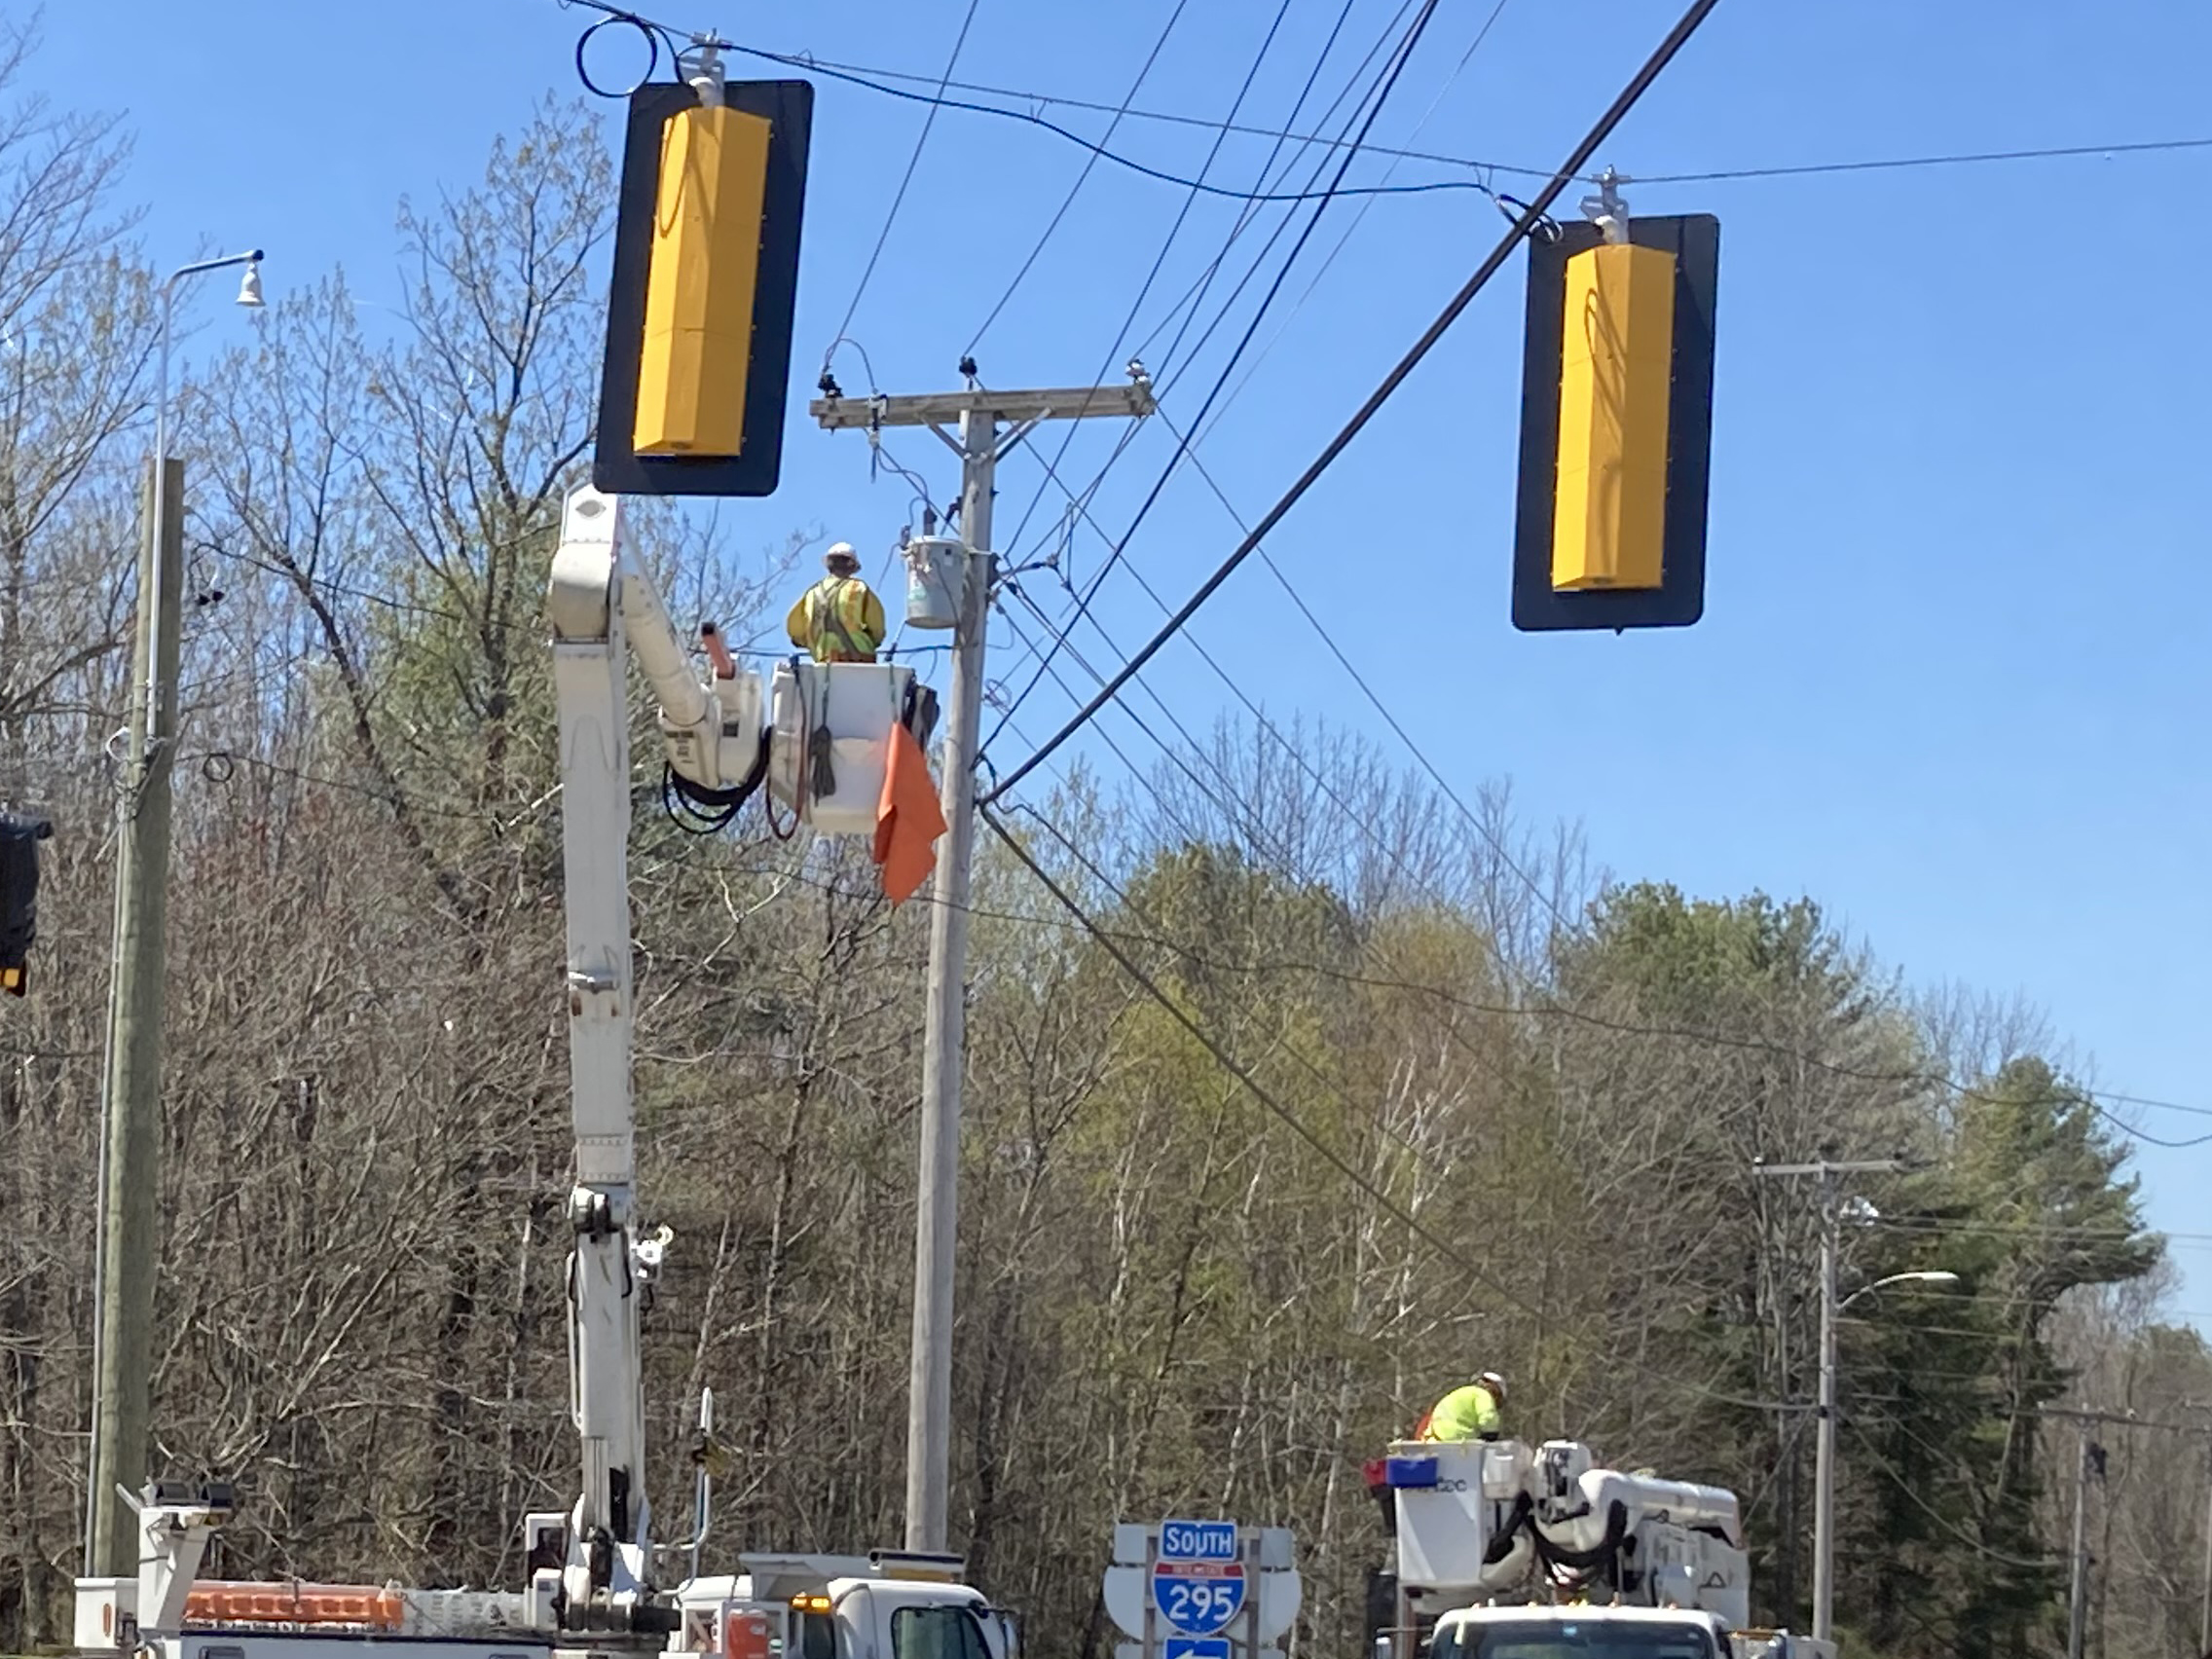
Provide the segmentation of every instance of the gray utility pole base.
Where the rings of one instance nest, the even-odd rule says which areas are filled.
[[[127,777],[121,805],[102,1127],[97,1348],[87,1549],[90,1575],[128,1576],[138,1570],[137,1518],[117,1497],[118,1485],[136,1493],[148,1480],[151,1342],[159,1228],[158,1163],[165,990],[166,924],[183,562],[183,466],[170,459],[159,490],[150,468],[139,576]]]
[[[1138,374],[1130,385],[1005,392],[980,388],[912,396],[825,397],[811,402],[810,411],[824,428],[874,431],[887,426],[930,426],[962,460],[961,537],[968,550],[952,656],[940,799],[947,829],[937,847],[931,926],[921,1118],[904,1547],[935,1553],[946,1548],[955,1255],[968,922],[975,823],[975,789],[988,615],[996,571],[991,539],[995,465],[1044,421],[1102,416],[1142,417],[1155,409],[1149,381]]]

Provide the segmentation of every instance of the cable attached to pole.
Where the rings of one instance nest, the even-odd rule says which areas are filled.
[[[1547,184],[1525,207],[1506,235],[1325,449],[1197,591],[1098,692],[1033,754],[1010,771],[978,803],[986,806],[1000,799],[1093,718],[1193,616],[1322,475],[1415,369],[1532,229],[1547,219],[1546,212],[1717,4],[1719,0],[1695,0]]]

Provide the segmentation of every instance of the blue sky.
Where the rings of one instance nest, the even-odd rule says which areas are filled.
[[[2210,1107],[2201,850],[2212,835],[2205,741],[2212,569],[2201,500],[2212,338],[2193,323],[2212,248],[2199,152],[1630,188],[1637,210],[1717,213],[1722,236],[1708,613],[1695,629],[1630,636],[1517,636],[1506,606],[1523,287],[1517,259],[1270,542],[1271,552],[1423,748],[1462,788],[1508,778],[1524,813],[1580,821],[1604,865],[1707,895],[1807,893],[1917,982],[1951,980],[2038,1004],[2102,1088]],[[108,0],[50,5],[33,77],[62,103],[110,109],[139,136],[130,183],[155,259],[264,242],[271,295],[342,264],[363,299],[397,302],[396,201],[473,181],[493,136],[575,83],[570,53],[587,15],[545,0]],[[1891,0],[1814,8],[1728,0],[1600,156],[1631,175],[2212,135],[2202,89],[2212,9],[2177,0],[2109,0],[2097,7]],[[1259,366],[1198,453],[1248,518],[1291,480],[1493,242],[1503,220],[1471,192],[1378,201],[1302,306],[1309,275],[1359,211],[1334,206],[1253,348]],[[938,119],[891,244],[853,319],[886,390],[940,389],[1083,168],[1083,152],[1033,128],[948,111]],[[1554,166],[1673,19],[1678,0],[1513,0],[1462,65],[1491,0],[1446,4],[1375,131],[1376,140],[1530,168]],[[903,487],[870,481],[860,440],[815,432],[801,400],[865,265],[922,122],[921,107],[824,80],[819,90],[783,492],[723,509],[738,545],[769,545],[798,522],[882,548],[907,515]],[[1066,384],[1120,369],[1115,336],[1185,194],[1102,164],[974,351],[991,385]],[[1256,564],[1237,576],[1147,679],[1196,727],[1226,704],[1201,649],[1264,703],[1388,735]],[[1119,104],[1174,10],[1173,0],[980,0],[955,79]],[[816,9],[659,0],[651,15],[769,48],[924,76],[942,71],[966,0],[857,0]],[[1223,116],[1275,9],[1268,0],[1193,0],[1132,102],[1140,109]],[[2175,1309],[2212,1325],[2211,1152],[2142,1148],[2151,1212],[2189,1276]],[[1237,532],[1198,479],[1181,477],[1129,546],[1130,562],[1173,604],[1235,543]],[[1340,9],[1336,0],[1295,0],[1241,119],[1279,123]],[[1221,243],[1234,207],[1197,207],[1134,330],[1142,338]],[[1204,164],[1206,130],[1129,118],[1114,147],[1182,175]],[[1093,505],[1118,530],[1173,445],[1145,431]],[[1396,11],[1396,0],[1357,0],[1322,88],[1331,95]],[[1097,614],[1124,648],[1161,614],[1118,577]],[[1166,413],[1188,421],[1227,342],[1218,339],[1184,384],[1163,383]],[[1063,475],[1088,481],[1116,436],[1100,422],[1076,434]],[[1024,459],[1002,475],[1001,527],[1018,520],[1042,475]],[[1269,145],[1235,138],[1209,176],[1248,187]],[[2200,1116],[2144,1108],[2140,1127],[2172,1140],[2212,1130]],[[926,435],[898,447],[946,496],[954,482]],[[1040,737],[1070,706],[1048,684],[1019,717]],[[1054,108],[1065,126],[1097,136],[1108,116]],[[1392,182],[1468,174],[1409,162]]]

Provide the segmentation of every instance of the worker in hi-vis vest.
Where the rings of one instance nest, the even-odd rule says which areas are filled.
[[[811,653],[814,661],[828,663],[873,663],[886,630],[882,603],[860,575],[860,562],[850,543],[837,542],[824,558],[829,574],[807,591],[790,610],[786,627],[793,645]]]
[[[1505,1394],[1504,1380],[1494,1372],[1485,1372],[1470,1383],[1448,1392],[1418,1424],[1415,1439],[1423,1441],[1452,1442],[1495,1440],[1499,1436]]]

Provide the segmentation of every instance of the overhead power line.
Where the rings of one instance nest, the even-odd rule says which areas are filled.
[[[1663,41],[1458,292],[1306,471],[1259,521],[1210,577],[1095,696],[1038,750],[1004,777],[982,802],[996,801],[1085,725],[1202,606],[1322,475],[1415,369],[1532,228],[1654,81],[1714,8],[1718,0],[1694,0]]]
[[[1483,1002],[1392,975],[1361,975],[1304,959],[1235,965],[1208,961],[1214,969],[1257,973],[1305,972],[1349,984],[1399,989],[1467,1012],[1536,1018],[1555,1017],[1625,1035],[1681,1041],[1693,1045],[1770,1053],[1852,1081],[1905,1088],[1937,1089],[1963,1100],[2005,1102],[2020,1106],[2049,1104],[2084,1107],[2131,1137],[2164,1147],[2191,1147],[2212,1139],[2212,1135],[2179,1143],[2144,1133],[2103,1102],[2107,1100],[2201,1115],[2212,1115],[2212,1109],[2074,1086],[2046,1094],[2024,1096],[1965,1083],[1935,1069],[1878,1070],[1830,1060],[1772,1040],[1670,1024],[1658,1025],[1620,1019],[1540,998],[1512,1004]],[[1117,706],[1192,784],[1234,823],[1240,815],[1196,773],[1182,756],[1123,702]],[[1171,941],[1155,933],[1124,933],[1120,938],[1167,949],[1194,960],[1208,960],[1183,943]],[[1126,903],[1110,878],[1040,815],[1039,820],[1091,874]],[[1209,658],[1208,663],[1270,732],[1272,727],[1231,677]],[[1164,702],[1145,688],[1195,753],[1198,747]],[[1140,776],[1135,765],[1110,735],[1103,740],[1134,777]],[[1507,866],[1541,899],[1546,898],[1526,872],[1506,858]],[[1053,626],[1034,601],[1014,589],[1046,627]],[[1308,772],[1342,809],[1344,804],[1322,777]],[[1103,678],[1070,647],[1074,660],[1096,681]],[[1098,935],[1105,931],[1087,919],[1085,929]],[[1054,670],[1051,677],[1066,691],[1066,683]],[[1469,810],[1446,791],[1464,814]],[[1470,822],[1490,832],[1468,812]],[[1111,648],[1115,643],[1099,629]],[[1505,849],[1492,842],[1502,858]],[[1054,644],[1068,644],[1063,635]]]
[[[1187,193],[1180,209],[1119,331],[1092,381],[1100,381],[1123,354],[1123,349],[1165,265],[1168,256],[1202,193],[1195,189]],[[1007,544],[1016,548],[1051,484],[1057,481],[1057,467],[1065,461],[1077,433],[1072,423],[1061,436],[1060,444]],[[1231,123],[1241,111],[1289,10],[1290,0],[1282,0],[1228,113]],[[1310,69],[1289,119],[1294,122],[1327,63],[1351,8],[1352,0],[1346,0]],[[1128,451],[1140,428],[1132,424],[1124,430],[1111,455],[1084,495],[1086,499],[1095,494],[1118,460]],[[1195,307],[1212,274],[1254,213],[1248,205],[1230,232],[1230,239],[1198,283],[1184,299]],[[1197,175],[1201,181],[1211,173],[1229,135],[1227,127],[1218,129]],[[1281,146],[1279,140],[1256,175],[1264,182]],[[1131,355],[1142,360],[1159,328]],[[1003,718],[993,728],[994,735],[1008,723]]]
[[[1579,931],[1573,918],[1565,913],[1557,899],[1524,868],[1500,836],[1474,812],[1352,661],[1273,557],[1261,545],[1257,550],[1264,565],[1336,661],[1430,780],[1501,863],[1569,936]],[[1197,457],[1194,444],[1193,466],[1240,531],[1248,528],[1217,481]],[[1173,432],[1173,424],[1161,417]]]
[[[913,92],[877,82],[902,81],[927,86],[939,78],[914,72],[822,58],[807,53],[782,54],[742,46],[734,49],[768,60],[830,76],[886,95],[939,102],[962,112],[989,115],[1035,125],[1083,147],[1094,148],[1091,142],[1035,115],[1035,109],[1057,107],[1244,136],[1341,147],[1345,139],[1185,113],[1120,105],[1045,91],[950,80],[941,83],[943,90],[1018,100],[1034,107],[1028,110],[991,106]],[[1634,175],[1634,182],[1644,185],[1739,181],[2039,161],[2179,153],[2212,148],[2212,136],[2048,146]],[[1369,154],[1483,173],[1540,179],[1550,176],[1545,169],[1433,151],[1370,143],[1360,146]],[[1110,151],[1102,159],[1146,170]],[[1405,186],[1395,191],[1346,191],[1347,195],[1407,193]]]
[[[1198,129],[1219,133],[1335,148],[1344,147],[1345,138],[1238,122],[1233,113],[1227,120],[1130,106],[1126,109],[1127,118]],[[1037,108],[1055,107],[1113,115],[1122,106],[1034,90],[954,81],[947,83],[950,90],[986,96],[1017,99],[1034,107],[1030,111],[986,108],[981,112],[1031,121]],[[1549,177],[1547,169],[1486,162],[1448,154],[1369,143],[1361,146],[1368,154],[1480,171],[1538,179]],[[911,72],[826,59],[801,52],[781,58],[785,63],[841,77],[861,77],[928,85],[936,78]],[[896,92],[898,89],[870,88],[879,92]]]
[[[1424,0],[1387,62],[1369,104],[1364,96],[1353,112],[1356,117],[1362,104],[1367,105],[1355,135],[1291,248],[1232,352],[1215,379],[1192,424],[1194,431],[1213,406],[1281,289],[1289,274],[1338,192],[1366,136],[1382,110],[1437,9],[1438,0]],[[1080,616],[1096,594],[1133,534],[1162,495],[1189,447],[1190,437],[1183,436],[1132,517],[1130,525],[1079,600],[1076,613]],[[1036,676],[1014,700],[982,747],[986,752],[1014,712],[1018,709],[1049,665],[1061,640],[1055,640],[1047,651]],[[1221,315],[1227,316],[1227,303]]]
[[[1088,872],[1153,931],[1122,931],[1113,936],[1121,940],[1163,949],[1217,971],[1265,975],[1279,972],[1306,973],[1350,985],[1395,989],[1436,1000],[1444,1006],[1485,1014],[1534,1018],[1557,1017],[1624,1035],[1676,1040],[1697,1045],[1769,1052],[1854,1081],[1942,1090],[1963,1100],[2003,1100],[2021,1107],[2047,1104],[2087,1108],[2129,1134],[2139,1133],[2098,1099],[2100,1091],[2081,1087],[2026,1097],[1974,1087],[1935,1070],[1880,1071],[1832,1061],[1775,1041],[1675,1025],[1655,1025],[1619,1019],[1539,998],[1516,1003],[1486,1003],[1392,974],[1362,975],[1309,959],[1231,964],[1213,959],[1187,944],[1164,938],[1114,880],[1044,816],[1024,807]],[[1233,822],[1240,815],[1125,703],[1116,705],[1197,789]],[[2141,1097],[2107,1094],[2107,1098],[2190,1112],[2212,1111]],[[1164,703],[1154,693],[1155,702],[1195,752],[1198,746]],[[1134,777],[1138,768],[1108,733],[1102,740]],[[1111,930],[1085,916],[1081,927],[1104,944]],[[1018,587],[1014,591],[1048,628],[1052,624]],[[1071,648],[1071,657],[1094,679],[1102,678]],[[1069,688],[1054,669],[1051,676],[1064,691]],[[1039,921],[1011,915],[1000,918],[1012,921]],[[1449,1035],[1460,1042],[1456,1027],[1447,1025]],[[1224,676],[1232,690],[1242,696],[1241,689]],[[1372,940],[1362,940],[1361,949],[1372,950]],[[1336,800],[1324,780],[1314,779]]]
[[[1139,347],[1136,355],[1141,358],[1150,358],[1150,342],[1175,322],[1176,317],[1188,308],[1189,313],[1178,327],[1165,358],[1155,362],[1156,390],[1163,400],[1172,383],[1179,378],[1180,371],[1175,364],[1185,334],[1197,321],[1204,297],[1227,259],[1231,248],[1257,216],[1256,208],[1248,206],[1232,228],[1221,251],[1200,275],[1197,282],[1156,326],[1144,345]],[[1495,0],[1493,5],[1451,73],[1433,96],[1428,106],[1415,126],[1412,135],[1418,135],[1427,125],[1490,35],[1506,7],[1508,0]],[[1287,214],[1267,241],[1232,293],[1193,349],[1193,356],[1202,350],[1214,332],[1227,318],[1245,286],[1257,273],[1284,230],[1288,228],[1290,220]],[[1088,591],[1077,596],[1077,617],[1086,615],[1089,601],[1114,566],[1124,560],[1126,543],[1149,508],[1152,498],[1148,497],[1146,505],[1131,522],[1129,528],[1119,540],[1106,536],[1108,555],[1105,564]],[[1306,290],[1293,310],[1293,314],[1310,297],[1321,277],[1348,243],[1352,236],[1373,206],[1375,199],[1371,196],[1360,203],[1357,213],[1323,261],[1320,269],[1308,282]],[[1084,504],[1096,494],[1113,468],[1127,451],[1128,444],[1135,437],[1135,428],[1131,427],[1089,484],[1081,493],[1080,498],[1075,492],[1069,492],[1071,507],[1095,526],[1095,521],[1089,518]],[[1323,50],[1322,58],[1316,62],[1314,76],[1309,76],[1306,86],[1286,122],[1286,129],[1295,126],[1317,75],[1345,22],[1349,18],[1349,4],[1340,16]],[[1180,461],[1187,460],[1197,465],[1196,444],[1200,440],[1197,432],[1187,436],[1169,423],[1170,429],[1178,440],[1177,450],[1167,468],[1170,475]],[[1016,532],[1016,540],[1042,499],[1046,485],[1041,483]],[[1286,130],[1276,141],[1261,170],[1264,179],[1290,133]],[[1225,128],[1217,132],[1212,150],[1208,154],[1207,169],[1229,134]],[[1275,343],[1281,339],[1287,326],[1287,320],[1278,323],[1268,348],[1261,352],[1263,359]],[[1328,161],[1328,149],[1342,146],[1333,143],[1326,147],[1313,175],[1317,179],[1326,167]],[[1393,159],[1383,174],[1383,182],[1387,182],[1395,173],[1401,159]],[[1370,144],[1366,146],[1370,154],[1381,153],[1402,158],[1400,153]],[[1257,367],[1257,361],[1245,368],[1243,381],[1239,382],[1239,389],[1249,382]],[[1213,427],[1217,428],[1228,406],[1225,402],[1213,417]],[[1069,439],[1063,440],[1061,454],[1055,458],[1054,466],[1065,456],[1067,445],[1072,439],[1072,432]],[[1048,483],[1058,482],[1052,467],[1048,467]],[[994,732],[1006,728],[1011,721],[1003,717]],[[1249,339],[1236,348],[1239,354],[1249,346]],[[1218,386],[1214,393],[1208,395],[1209,406],[1220,391]],[[1324,120],[1334,113],[1336,105],[1332,105]],[[1186,198],[1186,209],[1196,198]],[[1300,155],[1309,146],[1301,143]],[[1246,528],[1239,520],[1236,527],[1240,531]],[[1271,304],[1275,296],[1272,291],[1269,299]],[[1034,688],[1035,679],[1025,690]],[[1233,401],[1236,393],[1232,391],[1229,399]],[[1286,177],[1289,169],[1287,164],[1283,171]],[[1020,699],[1016,697],[1014,707],[1018,707]],[[1070,593],[1076,591],[1070,581]],[[1163,613],[1167,608],[1162,603],[1161,608]],[[1233,361],[1229,370],[1235,368]],[[1345,94],[1340,94],[1339,103]]]
[[[1225,199],[1249,203],[1297,203],[1331,196],[1407,196],[1466,191],[1494,197],[1492,187],[1483,179],[1440,179],[1401,185],[1354,186],[1319,192],[1248,192],[1194,180],[1118,153],[1060,125],[1030,112],[930,95],[869,80],[866,76],[830,68],[821,60],[740,44],[730,45],[727,50],[861,86],[895,98],[1011,120],[1037,127],[1133,173]],[[1517,168],[1483,167],[1485,171],[1525,171]],[[1364,141],[1354,138],[1348,146],[1356,152]],[[1314,140],[1343,147],[1346,140]]]
[[[1095,166],[1108,154],[1102,147],[1091,151],[1056,211],[1051,216],[1029,252],[962,352],[963,358],[970,358],[989,329],[1014,296],[1073,206]],[[1160,59],[1190,0],[1178,0],[1132,82],[1123,107],[1136,95]],[[1110,139],[1123,118],[1119,112],[1107,128],[1106,137]],[[1195,186],[1185,205],[1199,193]],[[1070,437],[1076,424],[1070,423]]]
[[[1217,428],[1229,409],[1283,337],[1375,205],[1375,197],[1362,200],[1352,219],[1308,282],[1305,290],[1277,325],[1274,333],[1256,357],[1246,366],[1241,380],[1212,419]],[[1426,127],[1495,26],[1510,0],[1497,0],[1450,76],[1439,89],[1408,137],[1418,136]],[[1402,164],[1402,158],[1393,158],[1383,173],[1382,182],[1388,183]]]
[[[2212,149],[2212,136],[2099,145],[2062,146],[1900,158],[1862,160],[1636,176],[1635,182],[1641,185],[1739,181],[2031,161],[2178,152]]]
[[[825,366],[835,350],[835,342],[843,339],[853,320],[881,257],[932,130],[940,105],[932,101],[876,240],[830,348],[825,354]],[[980,0],[970,0],[940,83],[940,91],[956,67]]]
[[[1346,110],[1344,122],[1331,144],[1291,143],[1287,137],[1273,142],[1255,173],[1254,196],[1283,192],[1283,183],[1313,150],[1319,151],[1305,184],[1289,194],[1313,191],[1326,174],[1340,184],[1348,169],[1348,156],[1339,160],[1337,151],[1364,151],[1373,136],[1374,115],[1363,113],[1380,85],[1384,98],[1395,82],[1393,40],[1401,40],[1400,26],[1416,0],[1403,0],[1314,123],[1325,126]],[[1157,389],[1163,393],[1185,366],[1184,345],[1237,242],[1260,222],[1266,203],[1254,199],[1242,204],[1214,257],[1206,263],[1194,283],[1155,325],[1138,348],[1138,355],[1153,363]],[[1194,360],[1224,322],[1297,215],[1285,212],[1188,353]],[[1284,123],[1287,129],[1298,125],[1357,6],[1357,0],[1346,0]],[[1154,359],[1153,343],[1172,326],[1174,334],[1161,355]],[[1382,62],[1372,80],[1367,73],[1381,55]],[[1338,161],[1337,172],[1330,174],[1331,161]]]

